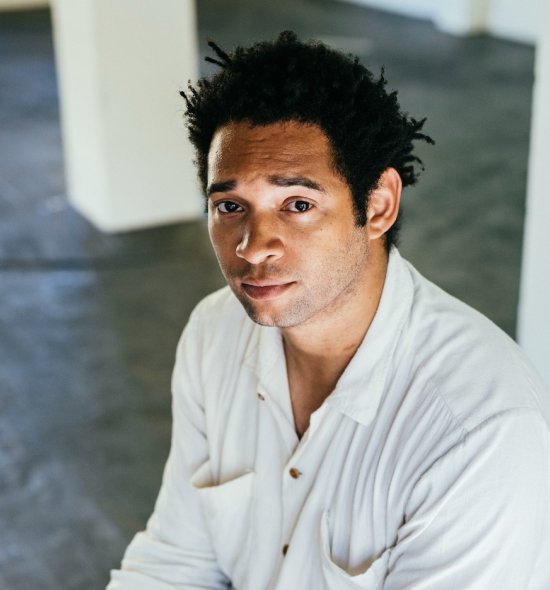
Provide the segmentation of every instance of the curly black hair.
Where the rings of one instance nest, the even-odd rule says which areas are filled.
[[[227,54],[213,42],[209,42],[217,57],[206,57],[207,61],[219,65],[222,69],[211,78],[202,77],[194,87],[189,83],[187,92],[180,92],[186,102],[186,119],[190,139],[195,149],[199,179],[205,192],[207,181],[207,159],[212,137],[218,128],[230,122],[245,121],[258,126],[290,120],[317,125],[327,136],[330,142],[335,169],[347,183],[353,196],[357,225],[364,225],[369,194],[387,167],[394,167],[400,175],[404,186],[416,183],[422,161],[412,153],[414,139],[434,143],[430,137],[421,133],[425,120],[416,120],[401,111],[396,92],[387,92],[383,69],[378,79],[353,56],[344,54],[316,41],[302,42],[293,31],[283,31],[274,42],[261,42],[248,47],[237,47],[233,53]],[[386,234],[386,249],[396,242],[398,227],[397,222]]]

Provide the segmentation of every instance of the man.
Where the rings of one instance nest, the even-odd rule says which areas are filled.
[[[207,297],[193,312],[179,345],[173,379],[173,440],[160,494],[146,531],[138,534],[127,550],[121,570],[113,572],[109,590],[157,590],[173,588],[304,589],[541,590],[550,588],[550,409],[549,396],[516,345],[484,317],[431,284],[400,256],[394,245],[401,187],[416,181],[414,141],[432,141],[420,132],[424,124],[401,113],[395,93],[387,93],[382,75],[377,81],[361,64],[322,45],[301,42],[288,31],[272,43],[262,43],[227,54],[212,43],[221,72],[184,93],[191,140],[196,148],[198,171],[206,195],[210,238],[229,287]]]

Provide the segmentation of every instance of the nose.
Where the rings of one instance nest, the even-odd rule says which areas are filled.
[[[268,220],[263,218],[256,218],[249,220],[245,227],[240,241],[236,248],[236,252],[237,256],[245,260],[251,264],[260,264],[266,262],[273,262],[281,257],[284,252],[284,245],[276,225]]]

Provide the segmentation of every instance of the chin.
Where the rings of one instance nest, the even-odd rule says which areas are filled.
[[[291,306],[287,306],[287,309],[260,309],[261,306],[251,302],[249,299],[240,298],[241,303],[251,320],[260,325],[269,327],[288,328],[296,326],[306,321],[311,316],[306,311],[303,306],[295,304]]]
[[[277,321],[272,318],[262,315],[251,313],[247,313],[252,321],[259,325],[269,327],[281,327]]]
[[[259,325],[271,327],[281,327],[279,321],[279,314],[271,310],[272,311],[258,309],[257,305],[250,302],[247,298],[243,297],[240,301],[251,320]]]
[[[260,325],[268,327],[287,328],[293,327],[303,323],[315,314],[314,306],[304,297],[289,297],[286,293],[281,297],[275,299],[260,301],[252,299],[235,284],[229,283],[230,287],[252,321]]]

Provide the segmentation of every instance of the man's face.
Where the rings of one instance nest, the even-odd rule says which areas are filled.
[[[322,319],[325,314],[334,313],[368,285],[368,244],[367,227],[356,227],[351,192],[347,184],[333,169],[329,141],[320,128],[292,121],[255,127],[243,122],[226,124],[216,132],[211,145],[208,162],[208,217],[210,237],[223,273],[229,285],[252,319],[259,324],[285,328]]]

